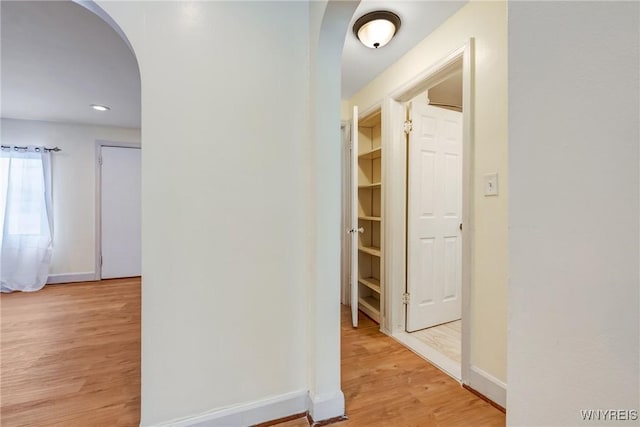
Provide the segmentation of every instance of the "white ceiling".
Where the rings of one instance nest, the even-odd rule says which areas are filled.
[[[382,1],[378,0],[362,0],[353,17],[345,41],[342,59],[342,99],[348,99],[385,70],[437,28],[466,3],[468,0],[461,1],[451,0],[444,1],[426,0],[419,1],[393,0]],[[352,29],[355,20],[364,14],[376,10],[387,10],[393,12],[401,18],[401,28],[389,44],[379,49],[371,49],[366,47],[359,42]]]
[[[1,1],[1,109],[1,117],[140,128],[140,80],[136,59],[127,45],[111,27],[84,7],[69,1]],[[111,111],[101,113],[90,108],[90,104],[103,104],[111,107]]]
[[[1,117],[140,128],[140,80],[136,59],[127,45],[111,27],[85,8],[70,1],[1,1]],[[396,61],[458,10],[466,1],[449,0],[445,1],[363,0],[354,15],[344,44],[342,75],[343,79],[342,96],[346,100]],[[387,46],[376,50],[363,47],[351,30],[354,21],[367,12],[380,9],[389,10],[399,15],[403,23],[398,33]],[[110,111],[102,113],[90,109],[89,104],[103,104],[111,107]]]

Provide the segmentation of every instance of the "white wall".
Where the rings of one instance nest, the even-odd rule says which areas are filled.
[[[349,121],[351,117],[352,113],[351,106],[348,100],[342,100],[341,102],[341,106],[340,115],[341,121]]]
[[[509,2],[509,118],[510,228],[509,273],[508,426],[638,425],[639,421],[608,422],[604,420],[582,422],[580,409],[640,409],[639,226],[639,117],[640,85],[639,24],[640,4],[636,2]]]
[[[49,275],[93,275],[95,271],[95,178],[96,174],[95,153],[95,140],[102,140],[125,142],[140,142],[140,129],[133,129],[14,119],[1,119],[1,137],[3,144],[58,146],[63,150],[53,154],[52,171],[54,217],[54,234],[52,264]]]
[[[359,2],[332,1],[314,1],[309,3],[309,44],[310,72],[308,76],[309,90],[309,114],[308,128],[311,145],[307,164],[311,174],[307,202],[312,229],[310,274],[312,286],[308,295],[309,343],[309,382],[311,402],[310,413],[316,421],[344,415],[344,397],[340,387],[340,247],[342,232],[340,224],[341,213],[341,155],[342,149],[340,129],[340,73],[341,55],[348,24]]]
[[[460,47],[471,37],[475,37],[475,88],[473,136],[474,147],[472,179],[475,183],[472,194],[472,214],[476,229],[471,230],[473,241],[471,313],[471,365],[504,382],[506,378],[507,242],[507,197],[508,193],[507,158],[507,36],[506,3],[502,1],[491,2],[473,1],[466,5],[403,57],[349,100],[364,110],[392,92]],[[496,197],[484,197],[482,190],[482,178],[485,173],[499,173],[500,196]]]
[[[144,144],[142,164],[143,197],[142,423],[143,427],[238,405],[308,389],[313,380],[335,390],[339,377],[338,333],[339,286],[335,283],[335,333],[322,336],[330,346],[309,346],[309,330],[322,330],[322,326],[310,325],[309,296],[314,281],[312,264],[318,254],[312,251],[314,232],[310,163],[316,159],[311,156],[309,137],[309,4],[302,2],[103,2],[98,2],[124,30],[136,52],[141,71]],[[308,351],[335,352],[328,375],[309,373],[313,360]]]

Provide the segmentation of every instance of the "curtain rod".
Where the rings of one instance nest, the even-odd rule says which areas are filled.
[[[52,148],[47,147],[43,147],[41,148],[46,152],[58,152],[63,151],[58,147],[57,146]],[[24,150],[25,151],[29,149],[29,147],[27,146],[13,146],[14,149],[16,151]],[[13,147],[12,146],[8,146],[2,145],[1,144],[0,149],[10,149]],[[41,149],[40,147],[36,147],[33,149],[38,153]]]

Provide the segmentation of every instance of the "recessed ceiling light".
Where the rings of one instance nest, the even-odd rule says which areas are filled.
[[[110,107],[102,105],[96,104],[91,104],[91,106],[94,110],[101,111],[106,111],[110,110]]]
[[[353,27],[354,34],[367,47],[376,49],[384,46],[390,42],[399,29],[401,24],[400,18],[394,13],[387,11],[375,11],[366,14],[356,20]]]

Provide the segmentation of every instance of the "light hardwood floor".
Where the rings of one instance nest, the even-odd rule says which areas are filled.
[[[413,332],[410,334],[435,350],[440,352],[450,359],[460,364],[461,362],[461,322],[460,320]]]
[[[349,310],[344,306],[342,312],[342,389],[345,395],[348,420],[333,424],[337,426],[366,427],[388,426],[401,427],[464,427],[505,426],[505,414],[463,388],[454,380],[391,338],[379,332],[379,326],[360,313],[358,329],[351,328]],[[305,418],[281,423],[280,427],[303,427],[309,425]]]
[[[48,286],[44,290],[29,294],[16,293],[0,296],[1,343],[0,382],[0,424],[4,427],[30,426],[81,427],[119,426],[133,427],[139,424],[140,396],[140,279],[122,279],[90,283]],[[342,318],[342,388],[346,398],[346,410],[349,420],[334,424],[338,426],[396,426],[400,427],[461,426],[504,426],[504,414],[460,387],[458,383],[392,339],[380,333],[375,323],[361,314],[359,329],[350,327],[349,312],[345,308]],[[290,427],[308,426],[306,419],[298,419],[280,425]]]
[[[26,426],[32,427],[47,426],[73,427],[126,426],[139,426],[140,390],[140,279],[119,279],[97,282],[47,286],[39,292],[4,294],[0,295],[0,358],[0,423],[3,427]]]

